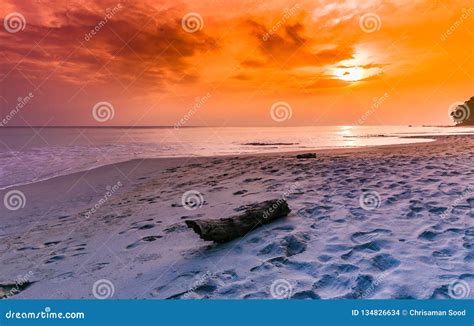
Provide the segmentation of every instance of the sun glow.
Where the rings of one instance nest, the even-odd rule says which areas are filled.
[[[364,78],[364,72],[362,68],[358,67],[351,67],[349,68],[337,68],[334,73],[337,77],[338,79],[346,81],[350,81],[352,82],[360,80]]]

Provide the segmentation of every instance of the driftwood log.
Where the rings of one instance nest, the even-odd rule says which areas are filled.
[[[244,235],[250,231],[262,225],[273,221],[276,219],[287,216],[291,211],[285,199],[281,198],[280,199],[270,200],[248,206],[242,214],[226,218],[214,219],[208,219],[190,220],[186,221],[186,225],[194,230],[202,239],[219,243],[224,243]]]

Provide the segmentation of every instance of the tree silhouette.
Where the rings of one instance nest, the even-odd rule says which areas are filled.
[[[467,126],[474,125],[474,97],[471,97],[470,99],[462,104],[458,105],[450,114],[457,127],[458,126]]]

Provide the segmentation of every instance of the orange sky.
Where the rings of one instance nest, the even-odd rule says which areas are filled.
[[[18,99],[33,93],[33,99],[10,121],[10,125],[174,125],[186,116],[185,125],[220,126],[257,125],[281,126],[293,125],[416,124],[450,124],[448,109],[452,103],[466,100],[474,94],[474,6],[472,1],[404,1],[252,1],[248,0],[170,1],[7,1],[0,3],[1,30],[0,35],[0,119],[16,107]],[[91,113],[95,104],[102,101],[111,102],[114,112],[113,119],[103,122],[96,121]],[[280,121],[271,118],[271,106],[277,102],[286,102],[291,109],[291,118]],[[4,26],[10,13],[19,13],[25,19],[24,28],[13,33]],[[183,17],[190,13],[203,21],[183,26]],[[108,11],[109,15],[105,24],[100,24]],[[89,33],[94,28],[99,29],[94,36]]]

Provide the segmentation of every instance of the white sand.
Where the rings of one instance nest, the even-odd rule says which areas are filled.
[[[297,160],[294,154],[209,158],[138,160],[113,165],[16,188],[24,193],[27,200],[24,208],[14,212],[0,206],[0,239],[1,261],[0,284],[11,283],[24,276],[34,283],[11,298],[91,298],[94,283],[101,279],[108,279],[114,286],[113,298],[272,298],[271,284],[284,279],[294,298],[452,298],[449,285],[458,282],[469,287],[466,297],[474,298],[474,138],[470,136],[446,136],[432,143],[350,150],[319,151],[317,159]],[[226,217],[236,214],[236,208],[248,204],[285,195],[292,212],[288,217],[261,227],[241,238],[225,244],[217,245],[202,240],[183,223],[185,219]],[[203,207],[189,211],[181,205],[182,194],[190,190],[200,191],[204,199]],[[380,197],[380,206],[370,211],[361,208],[360,198],[364,191],[376,191]],[[106,187],[122,184],[94,213],[89,210],[106,194]]]

